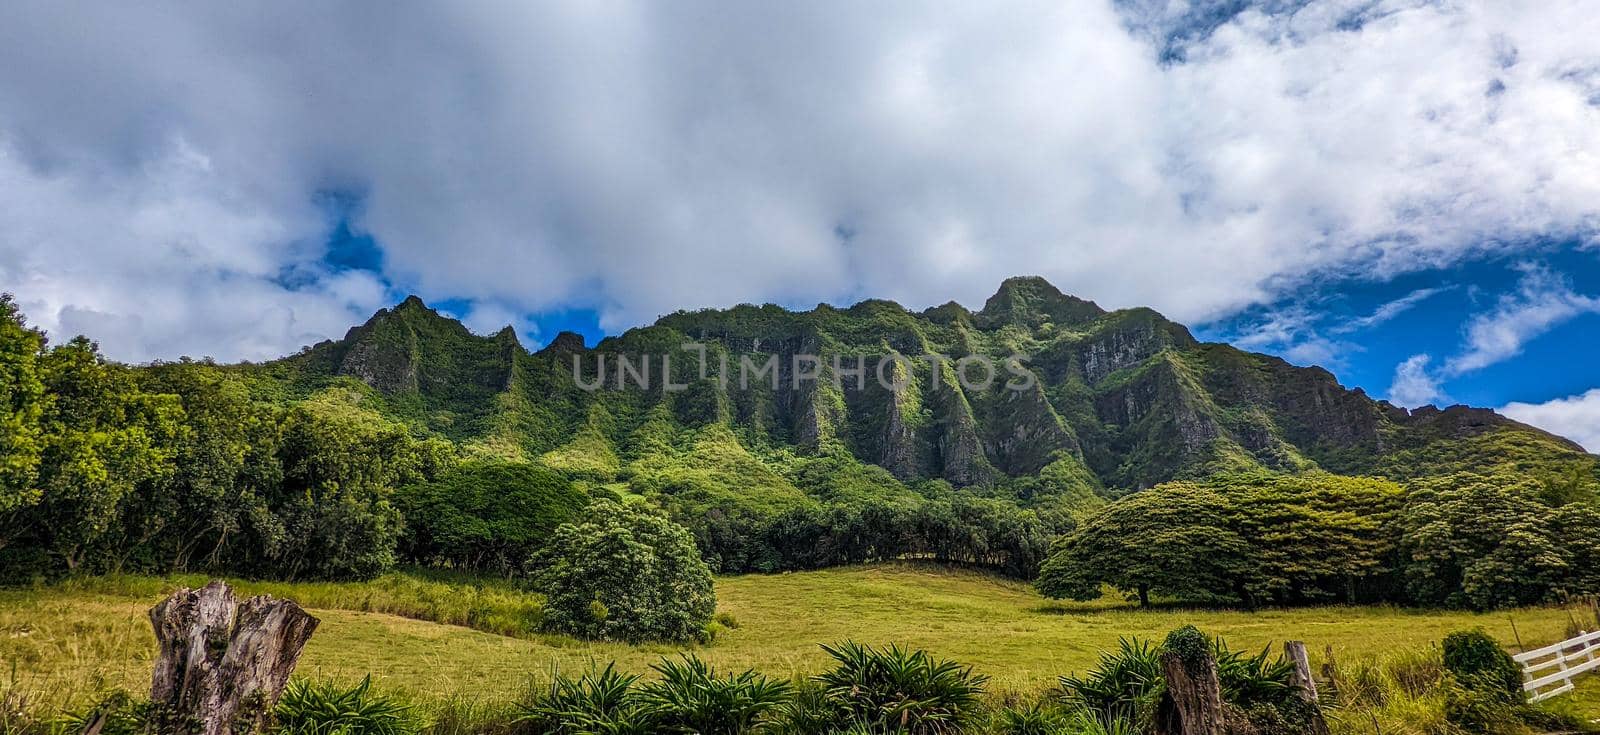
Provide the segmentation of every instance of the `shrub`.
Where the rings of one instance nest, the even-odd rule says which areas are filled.
[[[648,713],[639,707],[633,695],[633,686],[638,680],[637,676],[614,671],[614,664],[609,664],[600,672],[589,672],[575,679],[559,674],[553,677],[549,689],[533,697],[532,701],[522,706],[517,722],[530,726],[536,732],[552,735],[576,735],[601,732],[607,735],[643,735],[654,732],[654,724]]]
[[[827,688],[818,682],[810,679],[802,679],[795,684],[790,697],[777,708],[772,731],[780,735],[828,735],[839,731],[842,727],[842,711],[829,699]]]
[[[912,734],[954,732],[971,719],[979,705],[978,699],[988,678],[973,673],[972,669],[949,660],[935,660],[923,650],[910,651],[893,644],[886,648],[876,648],[847,641],[842,644],[822,647],[837,663],[834,668],[816,677],[846,722],[868,728],[872,732],[890,732]]]
[[[1509,702],[1500,692],[1467,683],[1451,682],[1445,689],[1445,716],[1449,722],[1468,732],[1489,735],[1510,735],[1524,731],[1518,712],[1518,707]]]
[[[425,724],[410,705],[395,697],[374,693],[371,688],[371,679],[370,674],[353,688],[345,689],[331,682],[309,682],[303,679],[293,680],[285,690],[274,712],[281,733],[289,735],[414,735],[421,732]]]
[[[773,680],[749,670],[737,675],[718,677],[713,669],[695,656],[689,655],[678,661],[665,660],[653,667],[662,677],[638,689],[639,705],[650,712],[662,732],[679,732],[703,735],[739,735],[750,732],[778,705],[787,699],[791,688],[787,682]]]
[[[1165,688],[1158,650],[1145,640],[1121,638],[1116,651],[1102,652],[1097,666],[1082,677],[1064,676],[1059,680],[1067,701],[1088,711],[1103,721],[1124,721],[1138,724],[1149,722]]]
[[[1192,625],[1187,625],[1169,632],[1163,646],[1164,651],[1176,654],[1184,663],[1186,667],[1192,670],[1211,654],[1211,644],[1207,637]]]
[[[1504,651],[1494,639],[1480,629],[1460,631],[1447,635],[1442,644],[1444,665],[1457,679],[1470,688],[1479,689],[1510,702],[1522,703],[1524,699],[1521,669],[1509,654]]]
[[[599,502],[591,506],[585,521],[560,525],[547,547],[534,557],[535,583],[546,594],[545,629],[594,639],[691,641],[698,639],[716,608],[710,570],[700,556],[689,533],[660,514],[635,505]]]

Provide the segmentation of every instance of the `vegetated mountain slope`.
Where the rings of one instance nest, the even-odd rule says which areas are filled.
[[[1406,410],[1342,387],[1326,369],[1296,367],[1280,359],[1194,339],[1187,329],[1146,308],[1112,311],[1062,293],[1040,278],[1013,278],[975,312],[953,302],[915,314],[887,300],[794,312],[772,305],[676,313],[590,348],[568,332],[533,354],[522,348],[511,329],[481,338],[412,297],[333,340],[270,364],[237,366],[262,390],[291,401],[336,384],[361,384],[374,410],[461,443],[474,453],[537,460],[594,483],[677,494],[683,502],[714,503],[731,488],[775,505],[942,480],[954,486],[1008,487],[1023,496],[1065,496],[1082,502],[1175,479],[1235,471],[1325,471],[1405,477],[1501,468],[1597,482],[1596,458],[1573,443],[1480,408]],[[1003,367],[988,388],[962,386],[954,361],[936,365],[922,355],[1022,357],[1035,379],[1026,390],[1010,390]],[[617,389],[619,354],[637,369],[648,354],[650,388]],[[821,355],[820,379],[794,381],[794,355]],[[741,374],[741,358],[757,367],[776,355],[776,388],[769,375]],[[603,358],[606,387],[589,392],[576,381],[592,381]],[[874,373],[880,356],[915,358],[885,366],[886,388]],[[663,389],[663,354],[678,389]],[[868,356],[865,376],[850,374],[858,355]],[[982,383],[984,370],[970,365],[971,383]]]

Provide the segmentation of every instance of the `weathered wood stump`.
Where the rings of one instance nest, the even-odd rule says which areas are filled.
[[[156,732],[178,735],[243,735],[258,732],[283,690],[305,645],[320,622],[293,602],[262,595],[237,603],[230,588],[218,579],[199,590],[181,589],[149,611],[160,649],[152,681],[151,700],[155,706]]]
[[[1160,656],[1167,687],[1157,714],[1157,732],[1163,735],[1223,735],[1226,729],[1223,702],[1215,659],[1207,652],[1186,657],[1174,652],[1167,652]]]
[[[1286,659],[1294,665],[1291,681],[1295,686],[1301,699],[1306,702],[1311,735],[1328,735],[1329,728],[1321,709],[1316,683],[1313,677],[1308,653],[1304,643],[1300,641],[1286,641],[1284,647]]]

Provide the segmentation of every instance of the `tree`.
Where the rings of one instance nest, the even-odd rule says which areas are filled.
[[[1415,482],[1400,520],[1402,560],[1409,598],[1423,604],[1468,605],[1481,609],[1541,602],[1553,597],[1568,576],[1569,566],[1552,509],[1538,499],[1544,487],[1536,482],[1503,476],[1460,474]],[[1576,522],[1583,518],[1580,505],[1564,515]]]
[[[655,640],[686,641],[698,637],[716,609],[711,573],[699,553],[689,532],[658,512],[635,505],[600,501],[590,506],[582,522],[561,524],[548,545],[532,559],[535,586],[546,595],[545,625],[548,629],[587,638],[636,641]]]
[[[1083,599],[1097,597],[1103,583],[1131,592],[1146,604],[1152,591],[1187,599],[1234,599],[1250,607],[1261,602],[1294,603],[1336,596],[1354,600],[1374,581],[1385,579],[1392,568],[1392,519],[1404,493],[1399,486],[1380,480],[1310,473],[1302,475],[1255,474],[1219,477],[1203,482],[1171,482],[1130,496],[1106,506],[1059,542],[1041,569],[1037,587],[1047,595]],[[1381,595],[1381,588],[1365,595]]]
[[[123,520],[118,563],[153,571],[200,569],[225,570],[259,568],[263,548],[281,541],[282,527],[268,503],[282,485],[283,471],[278,458],[283,412],[252,397],[244,380],[207,362],[183,361],[153,365],[141,374],[143,388],[151,392],[175,394],[184,408],[173,471],[161,481],[142,485]]]
[[[575,520],[588,501],[584,493],[574,488],[569,480],[539,465],[479,460],[442,473],[435,481],[407,486],[398,495],[409,528],[405,547],[410,556],[420,562],[506,574],[518,569],[562,524]]]
[[[1248,598],[1248,583],[1258,572],[1249,544],[1230,526],[1228,501],[1213,489],[1186,483],[1171,483],[1131,495],[1109,505],[1056,545],[1041,571],[1035,585],[1045,596],[1086,600],[1098,597],[1103,583],[1134,594],[1142,605],[1148,605],[1152,593],[1191,599],[1216,599],[1237,595]]]
[[[402,427],[360,407],[353,396],[331,395],[296,406],[284,419],[279,456],[283,469],[283,484],[271,504],[282,523],[282,535],[264,551],[272,573],[286,577],[361,578],[372,576],[394,566],[397,543],[403,528],[402,516],[392,499],[396,487],[430,480],[446,467],[454,450],[440,440],[417,441]]]
[[[38,363],[45,344],[44,334],[28,326],[10,294],[0,294],[0,516],[38,502],[41,492],[35,483],[42,452],[40,423],[45,403],[45,389]],[[6,545],[6,537],[0,534],[0,549]]]
[[[95,344],[80,336],[45,353],[40,362],[45,389],[50,398],[41,416],[42,450],[38,476],[39,501],[34,513],[44,547],[69,570],[78,569],[101,538],[121,518],[125,501],[142,483],[158,482],[172,471],[172,458],[183,410],[173,396],[142,392],[127,368],[103,360]]]

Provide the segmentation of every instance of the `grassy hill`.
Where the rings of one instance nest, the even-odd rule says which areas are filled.
[[[778,675],[813,673],[825,660],[817,644],[848,639],[877,643],[899,642],[971,664],[994,677],[994,691],[1034,692],[1053,683],[1056,676],[1084,669],[1122,636],[1160,637],[1175,627],[1191,623],[1242,648],[1257,648],[1292,638],[1305,640],[1319,660],[1330,645],[1340,662],[1382,657],[1438,640],[1449,631],[1480,626],[1514,650],[1518,639],[1530,647],[1560,639],[1580,611],[1533,607],[1491,614],[1338,606],[1245,612],[1178,608],[1137,609],[1120,600],[1065,604],[1042,599],[1027,586],[980,573],[908,564],[888,564],[788,574],[721,577],[717,583],[719,609],[740,623],[711,645],[691,649],[720,667],[755,668]],[[415,617],[448,619],[492,629],[537,606],[537,599],[493,582],[439,581],[398,575],[367,583],[239,584],[244,592],[270,591],[303,600],[323,622],[305,651],[301,674],[352,681],[370,672],[384,685],[424,695],[510,697],[553,669],[573,671],[613,661],[626,670],[643,672],[662,656],[689,649],[659,645],[631,646],[528,633],[510,636]],[[175,585],[200,579],[108,578],[34,589],[0,591],[0,660],[15,668],[15,685],[38,693],[83,693],[110,686],[139,691],[146,687],[155,645],[144,612]],[[413,617],[362,609],[392,609]]]

